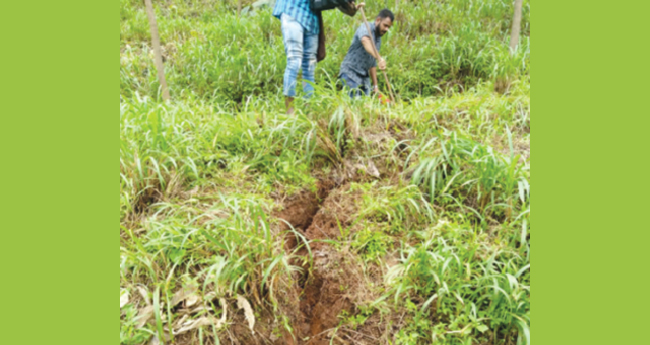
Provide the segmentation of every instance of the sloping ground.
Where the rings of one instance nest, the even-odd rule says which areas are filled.
[[[502,96],[484,88],[438,100],[430,99],[390,108],[371,102],[351,103],[327,93],[316,98],[309,116],[288,117],[261,109],[234,117],[214,112],[212,107],[125,102],[121,107],[121,279],[121,323],[121,344],[160,342],[182,344],[430,344],[434,339],[442,344],[510,344],[529,339],[530,319],[530,119],[528,87]]]
[[[174,101],[168,104],[155,103],[157,84],[148,52],[147,21],[138,1],[121,0],[120,85],[120,344],[501,344],[530,343],[530,249],[531,237],[529,40],[512,58],[502,40],[509,27],[509,1],[472,2],[463,0],[410,2],[397,13],[400,19],[385,45],[392,80],[402,99],[390,108],[373,99],[353,103],[329,84],[328,75],[335,75],[354,28],[348,18],[328,13],[329,58],[319,66],[317,92],[309,105],[298,99],[299,116],[282,115],[283,101],[277,90],[284,65],[278,25],[266,8],[237,17],[232,12],[235,1],[166,2],[157,9]],[[525,0],[524,36],[529,33],[530,8]],[[377,2],[368,11],[376,11],[385,4]]]
[[[396,13],[396,21],[390,33],[383,38],[381,55],[388,61],[391,84],[404,99],[442,95],[449,88],[466,90],[485,80],[495,80],[497,90],[505,91],[510,83],[528,74],[530,63],[530,0],[524,0],[521,47],[512,58],[505,38],[509,37],[513,10],[512,1],[502,0],[486,0],[482,1],[454,0],[439,1],[429,0],[412,1],[404,0],[398,8],[393,1],[377,1],[367,2],[366,14],[370,20],[386,5]],[[272,9],[266,6],[248,10],[249,0],[243,0],[245,9],[240,17],[235,14],[239,0],[212,0],[190,1],[168,0],[155,5],[170,91],[173,98],[213,100],[221,104],[241,105],[260,96],[266,98],[277,94],[282,81],[286,62],[279,20],[272,16]],[[150,56],[151,52],[147,18],[142,1],[136,0],[120,0],[120,95],[126,98],[148,95],[153,98],[157,97],[159,84],[156,79],[155,67]],[[360,14],[352,18],[335,11],[324,12],[328,57],[317,66],[316,81],[318,85],[330,85],[331,79],[336,77],[355,31],[362,23]],[[380,77],[379,84],[385,90],[384,80]]]

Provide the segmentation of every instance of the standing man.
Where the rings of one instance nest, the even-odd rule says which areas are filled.
[[[372,89],[375,93],[379,91],[378,87],[377,70],[378,66],[380,70],[384,70],[388,67],[385,59],[380,59],[373,47],[372,41],[374,41],[378,53],[381,48],[381,37],[385,35],[393,25],[394,19],[394,15],[389,9],[384,9],[378,15],[374,23],[370,23],[371,34],[364,23],[357,29],[351,46],[342,64],[339,77],[343,82],[345,87],[351,90],[350,94],[352,98],[358,97],[364,94],[369,95],[371,90],[370,81],[372,78]],[[380,60],[378,64],[376,60]]]
[[[273,13],[274,16],[281,20],[281,24],[284,44],[287,57],[287,65],[284,76],[284,93],[287,112],[291,116],[295,111],[293,103],[296,95],[297,78],[301,68],[303,73],[303,86],[307,97],[312,96],[314,89],[312,85],[316,81],[314,76],[317,62],[317,55],[319,44],[319,37],[320,29],[318,16],[310,8],[310,0],[277,0]],[[351,16],[355,16],[357,7],[353,1],[349,1],[350,5],[338,9]]]

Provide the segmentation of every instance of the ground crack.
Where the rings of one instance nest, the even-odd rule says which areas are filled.
[[[303,344],[318,344],[315,336],[322,332],[320,318],[322,306],[322,292],[326,282],[315,268],[302,264],[310,260],[303,260],[309,255],[309,251],[305,246],[301,247],[302,241],[297,238],[294,232],[290,231],[292,227],[309,241],[316,239],[308,230],[315,226],[314,222],[323,205],[337,186],[335,182],[328,180],[320,180],[316,192],[304,191],[285,202],[283,210],[277,217],[287,223],[283,223],[280,230],[286,234],[285,250],[290,253],[296,253],[297,257],[302,259],[296,259],[291,263],[303,267],[303,273],[297,280],[298,295],[300,296],[299,307],[296,317],[293,336],[285,336],[281,343],[294,345]],[[320,255],[313,251],[311,247],[313,255]],[[297,342],[293,340],[294,336]]]

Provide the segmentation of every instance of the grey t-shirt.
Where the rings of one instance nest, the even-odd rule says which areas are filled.
[[[362,43],[362,39],[364,36],[368,36],[374,39],[378,52],[381,48],[381,37],[379,36],[375,38],[375,32],[376,26],[374,22],[369,24],[373,35],[369,35],[365,24],[363,24],[357,29],[351,46],[342,64],[340,74],[344,74],[356,83],[368,85],[370,84],[369,77],[369,70],[374,67],[376,67],[376,59],[366,51]]]

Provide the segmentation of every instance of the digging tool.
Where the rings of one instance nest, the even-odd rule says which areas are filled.
[[[395,99],[391,85],[387,75],[387,71],[383,70],[384,77],[390,93],[392,103],[395,104]],[[369,34],[371,34],[371,29],[369,24],[363,7],[361,7],[360,10],[365,24]],[[371,35],[371,41],[373,48],[374,51],[378,59],[382,59],[376,47],[374,40]]]

